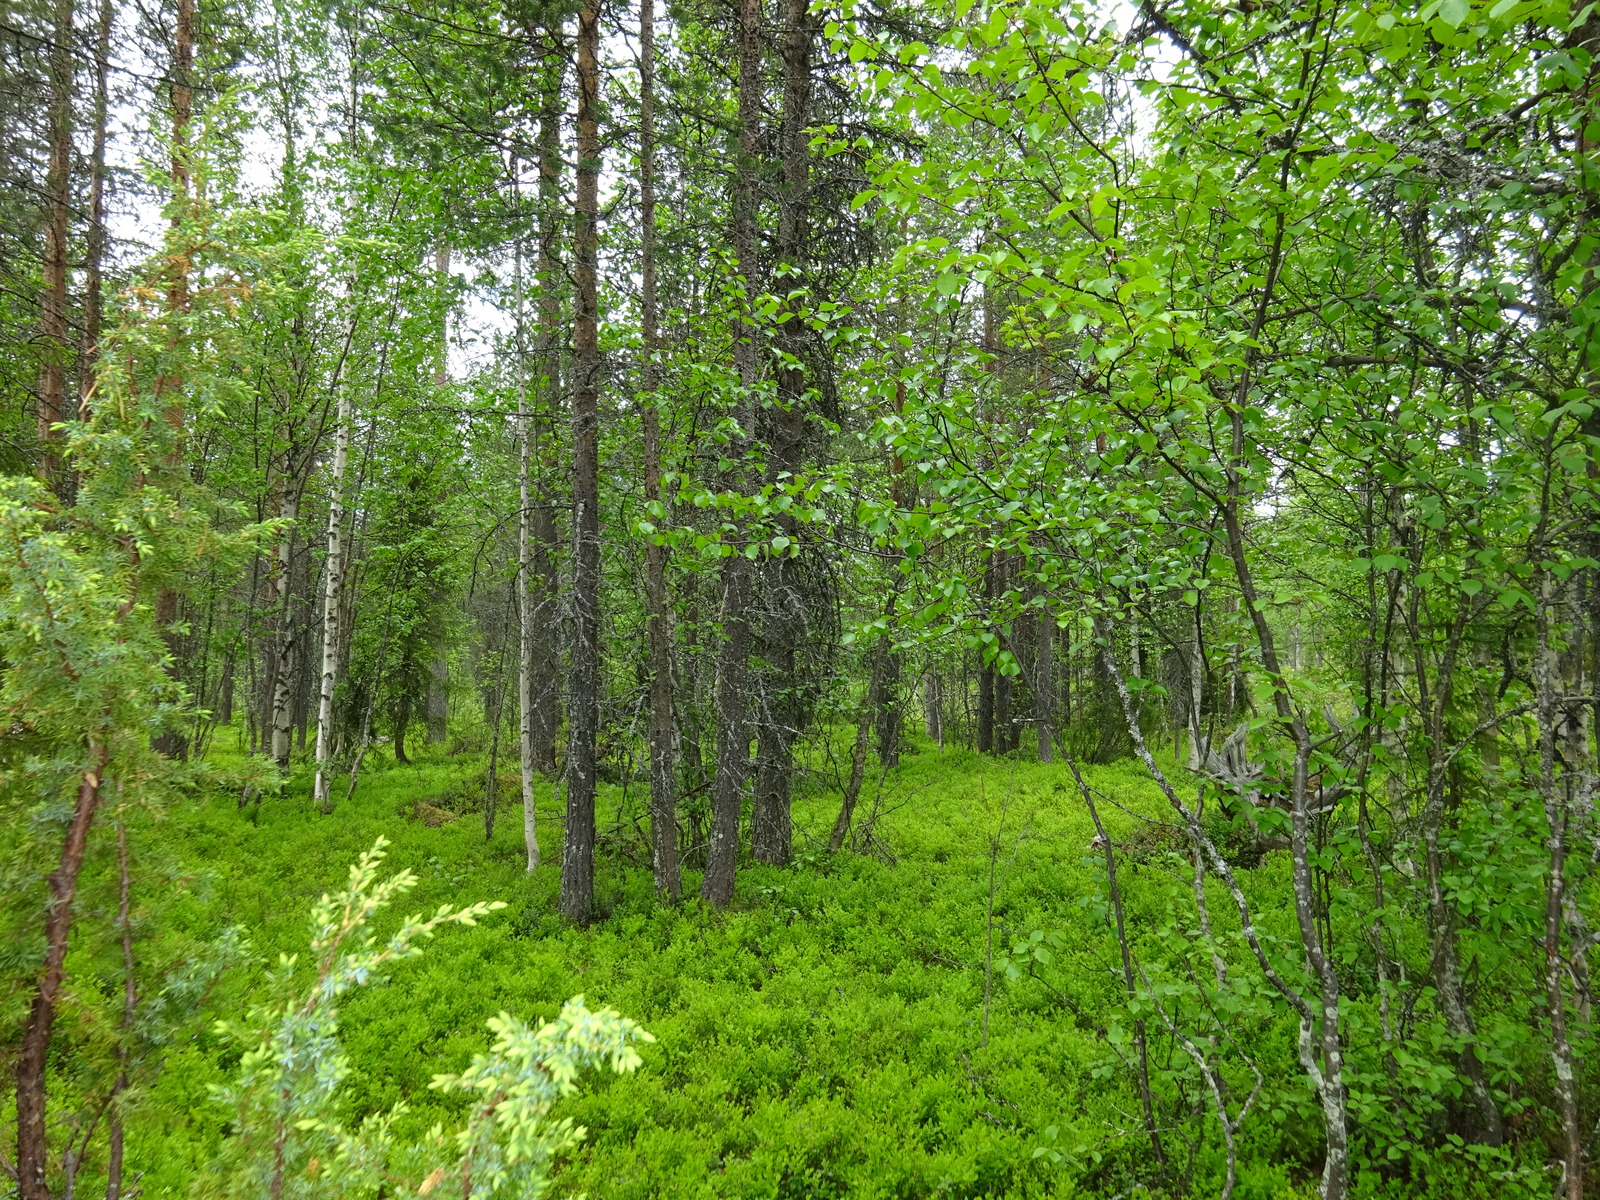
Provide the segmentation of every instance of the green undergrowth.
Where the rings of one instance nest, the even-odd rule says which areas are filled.
[[[258,962],[304,949],[309,906],[380,833],[393,842],[388,867],[420,875],[408,912],[499,898],[509,907],[476,928],[446,932],[384,983],[352,994],[340,1030],[356,1067],[344,1090],[352,1118],[406,1100],[419,1130],[454,1113],[426,1084],[435,1073],[460,1070],[486,1042],[485,1021],[501,1009],[528,1020],[548,1019],[575,993],[637,1019],[657,1038],[637,1075],[600,1081],[566,1109],[590,1134],[559,1175],[562,1191],[601,1197],[849,1197],[1138,1195],[1153,1176],[1118,1016],[1120,976],[1104,903],[1103,861],[1089,847],[1095,829],[1065,767],[999,761],[925,746],[867,789],[861,810],[881,809],[872,850],[829,858],[820,848],[838,801],[826,791],[797,802],[797,865],[782,869],[742,863],[734,906],[720,914],[691,898],[675,909],[655,900],[636,826],[640,789],[601,788],[600,920],[585,930],[566,928],[555,918],[560,836],[559,791],[541,782],[536,807],[545,866],[525,874],[520,805],[502,803],[491,840],[477,811],[433,827],[416,818],[416,802],[460,808],[484,762],[437,753],[408,767],[376,763],[353,800],[326,817],[311,808],[305,779],[251,809],[222,794],[169,814],[163,840],[206,886],[180,911],[196,932],[242,925]],[[132,1131],[146,1196],[182,1196],[224,1133],[226,1113],[205,1094],[232,1066],[226,1048],[205,1035],[174,1053],[146,1110],[163,1116]],[[1136,814],[1160,812],[1161,800],[1136,763],[1089,769],[1114,840],[1160,858],[1159,836]],[[1283,1138],[1253,1144],[1246,1128],[1240,1198],[1309,1195],[1307,1166],[1282,1155]],[[1269,1030],[1265,1059],[1287,1081],[1278,1104],[1296,1104],[1291,1032]],[[1049,936],[1048,966],[1007,978],[1007,953],[1036,930]],[[1195,1195],[1214,1194],[1222,1162],[1208,1142],[1185,1163]],[[1163,920],[1162,890],[1133,885],[1128,900],[1133,923],[1156,929]],[[237,971],[213,1002],[234,1005],[261,975]]]

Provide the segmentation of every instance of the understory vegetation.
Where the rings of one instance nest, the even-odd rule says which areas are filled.
[[[1560,0],[1136,0],[45,0],[0,0],[0,1200],[648,1197],[1592,1197],[1600,1127],[1594,963],[1600,912],[1600,6]]]
[[[407,1101],[406,1133],[458,1118],[462,1106],[426,1088],[436,1071],[457,1069],[482,1046],[484,1021],[500,1010],[548,1020],[573,993],[628,1013],[654,1035],[639,1072],[598,1085],[561,1109],[589,1132],[560,1172],[562,1192],[614,1197],[1077,1196],[1124,1194],[1150,1180],[1149,1150],[1126,1063],[1132,1044],[1095,827],[1065,766],[991,759],[920,740],[863,804],[880,808],[873,852],[829,858],[823,851],[839,795],[822,785],[796,802],[796,865],[745,870],[729,909],[656,903],[642,836],[614,820],[638,810],[619,787],[603,788],[597,924],[578,931],[554,916],[559,877],[526,875],[520,822],[506,821],[485,841],[479,801],[483,757],[426,753],[409,766],[380,763],[354,802],[329,819],[315,813],[306,782],[253,814],[232,794],[212,794],[144,832],[190,869],[167,920],[198,942],[237,928],[250,950],[209,1004],[224,1013],[262,986],[262,971],[242,965],[304,950],[308,908],[377,836],[390,839],[388,867],[418,874],[410,908],[504,900],[508,907],[469,930],[440,934],[421,959],[344,1004],[340,1034],[354,1067],[339,1100],[347,1122]],[[181,1195],[214,1159],[228,1130],[228,1108],[201,1099],[228,1078],[237,1057],[195,1017],[195,1038],[169,1055],[129,1141],[147,1195]],[[1140,768],[1128,763],[1087,769],[1108,831],[1130,855],[1120,872],[1139,956],[1153,964],[1187,942],[1172,920],[1190,881],[1180,841],[1149,821],[1164,803]],[[1266,1012],[1251,1037],[1274,1041],[1237,1195],[1263,1198],[1308,1195],[1315,1187],[1315,1105],[1292,1060],[1292,1027]],[[1194,1119],[1204,1085],[1178,1043],[1153,1034],[1151,1065],[1174,1171],[1193,1195],[1216,1194],[1226,1170],[1215,1135]],[[1426,1180],[1442,1195],[1542,1196],[1548,1186],[1538,1152],[1496,1156],[1493,1182],[1474,1183],[1474,1158],[1461,1150],[1363,1179],[1362,1195],[1409,1197]],[[1250,886],[1275,937],[1294,940],[1282,852],[1253,868]],[[535,800],[555,850],[560,799],[546,783]]]

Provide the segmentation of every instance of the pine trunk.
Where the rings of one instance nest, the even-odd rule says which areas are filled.
[[[574,266],[575,298],[573,408],[573,581],[574,641],[571,658],[566,823],[560,902],[561,915],[579,924],[588,922],[593,912],[595,821],[600,675],[599,600],[601,578],[598,453],[598,389],[601,364],[598,343],[598,294],[597,290],[599,138],[599,0],[586,0],[578,16],[577,53],[578,88]]]
[[[46,484],[59,492],[63,487],[63,466],[60,455],[61,433],[52,427],[67,418],[66,383],[69,353],[67,300],[68,244],[70,229],[73,114],[73,69],[74,9],[72,0],[56,0],[50,60],[49,153],[46,182],[49,210],[43,266],[43,283],[40,307],[40,349],[42,356],[37,414],[37,435],[39,447],[39,474]]]
[[[647,728],[650,780],[652,867],[657,892],[675,900],[682,892],[677,834],[671,629],[669,625],[665,547],[650,538],[645,547],[649,712]],[[644,439],[643,464],[645,498],[653,525],[664,524],[661,430],[657,389],[659,385],[655,210],[654,55],[654,0],[640,0],[640,145],[641,319],[644,360],[643,381],[645,395],[639,400]]]
[[[749,662],[749,583],[744,547],[736,542],[733,554],[723,560],[721,585],[723,638],[718,670],[716,779],[712,807],[712,827],[702,897],[720,908],[731,902],[735,885],[740,809],[748,769],[750,731]],[[753,304],[758,293],[756,186],[761,90],[760,0],[739,0],[738,156],[732,217],[732,244],[747,303]],[[743,435],[729,454],[736,461],[725,483],[733,489],[746,483],[741,457],[749,450],[756,419],[755,390],[759,364],[754,325],[746,316],[741,321],[734,350],[734,365],[741,391],[739,422]]]

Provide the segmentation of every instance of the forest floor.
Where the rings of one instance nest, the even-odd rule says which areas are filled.
[[[345,1088],[352,1117],[406,1101],[418,1131],[452,1115],[426,1085],[435,1072],[459,1070],[488,1041],[484,1021],[499,1011],[544,1020],[574,993],[639,1020],[657,1038],[637,1075],[594,1082],[565,1108],[590,1134],[560,1173],[562,1190],[607,1198],[1141,1195],[1149,1158],[1114,1012],[1120,981],[1104,903],[1103,861],[1089,846],[1095,829],[1066,767],[1001,761],[924,745],[895,771],[869,777],[860,814],[880,808],[871,850],[829,858],[821,848],[839,799],[822,787],[796,801],[796,865],[783,869],[742,863],[733,908],[718,914],[692,898],[675,908],[656,902],[639,832],[613,818],[642,808],[638,786],[601,790],[600,921],[580,931],[555,919],[561,827],[558,792],[540,783],[537,808],[544,867],[525,874],[521,806],[502,802],[491,840],[478,810],[434,826],[417,818],[417,802],[462,809],[484,759],[434,750],[401,767],[385,754],[368,768],[355,799],[326,817],[312,809],[304,779],[253,812],[220,795],[169,811],[170,849],[197,880],[182,908],[192,933],[242,926],[258,963],[306,950],[308,908],[381,833],[392,841],[388,869],[410,868],[421,878],[404,911],[497,898],[509,906],[474,929],[446,931],[383,984],[355,991],[342,1009],[341,1032],[355,1068]],[[155,1086],[164,1123],[132,1131],[146,1196],[181,1196],[222,1133],[227,1111],[205,1095],[234,1059],[209,1035],[175,1051]],[[1158,812],[1159,798],[1136,763],[1091,768],[1090,781],[1110,799],[1101,813],[1120,847],[1152,837],[1137,811]],[[1304,1173],[1246,1153],[1240,1199],[1310,1195]],[[219,1002],[241,1007],[264,974],[236,971]],[[1004,970],[1014,942],[1055,949],[1029,958],[1036,976]],[[1159,888],[1128,900],[1142,921],[1164,920]],[[1192,1195],[1211,1194],[1212,1154],[1200,1153]]]

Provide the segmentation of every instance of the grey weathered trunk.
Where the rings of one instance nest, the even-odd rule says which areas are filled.
[[[944,747],[943,696],[942,682],[936,668],[930,667],[923,676],[924,731],[926,736],[937,744],[942,751]]]

